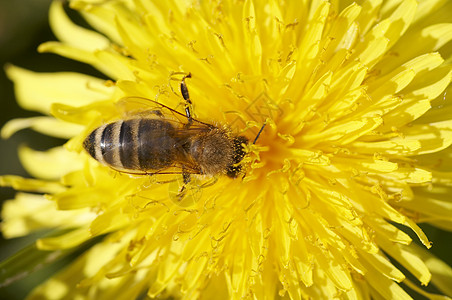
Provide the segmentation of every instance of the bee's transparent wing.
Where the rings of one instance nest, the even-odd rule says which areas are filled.
[[[116,102],[116,106],[122,117],[126,119],[134,117],[164,117],[164,113],[162,110],[162,106],[156,102],[152,100],[142,97],[124,97]]]
[[[134,97],[125,97],[117,101],[116,105],[119,111],[124,118],[141,117],[151,118],[160,117],[167,119],[165,120],[176,122],[180,124],[185,124],[189,121],[185,113],[182,113],[161,103],[155,101],[144,97],[132,96]],[[213,126],[211,125],[192,118],[193,124],[190,126],[194,128],[205,127],[210,128]]]

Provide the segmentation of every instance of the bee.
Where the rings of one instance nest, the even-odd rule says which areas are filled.
[[[185,80],[191,77],[190,73],[182,78],[180,85],[180,90],[185,102],[185,114],[179,112],[160,103],[147,99],[156,109],[145,114],[137,114],[128,118],[102,125],[91,132],[84,141],[83,147],[95,160],[120,172],[143,175],[164,174],[182,174],[184,184],[190,183],[190,174],[197,174],[209,176],[224,175],[234,179],[243,171],[240,163],[246,154],[244,146],[250,141],[244,136],[231,134],[230,130],[194,119],[190,110],[191,102]],[[172,113],[179,121],[182,117],[185,122],[177,121],[173,118],[168,118]],[[254,141],[255,143],[262,130],[263,126]]]

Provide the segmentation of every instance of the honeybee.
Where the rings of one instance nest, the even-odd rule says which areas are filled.
[[[244,147],[249,141],[245,136],[233,135],[230,130],[199,121],[193,118],[190,108],[191,102],[185,80],[191,77],[190,73],[181,80],[180,87],[181,93],[185,101],[185,115],[160,103],[147,99],[156,109],[144,114],[138,114],[127,119],[118,120],[101,126],[92,131],[84,140],[83,147],[97,161],[120,172],[143,175],[164,174],[182,174],[184,184],[190,183],[190,174],[197,174],[211,176],[223,174],[231,178],[237,177],[243,169],[240,164],[246,153]],[[179,119],[183,118],[187,122],[182,122],[169,117],[170,113]],[[262,131],[262,127],[254,142]]]

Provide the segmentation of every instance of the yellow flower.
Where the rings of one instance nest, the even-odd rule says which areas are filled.
[[[409,235],[412,230],[427,249],[431,244],[417,223],[427,223],[452,231],[452,151],[452,116],[451,79],[452,1],[431,0],[418,3],[413,0],[384,1],[370,0],[359,4],[342,1],[289,1],[232,0],[226,1],[74,0],[69,2],[96,31],[77,26],[65,15],[61,1],[53,2],[49,19],[59,42],[42,43],[38,51],[54,53],[92,65],[111,79],[107,80],[76,73],[36,73],[12,66],[6,70],[15,84],[18,101],[25,108],[42,112],[45,116],[11,121],[2,130],[3,137],[27,126],[46,134],[70,139],[64,146],[41,152],[22,147],[19,153],[25,167],[36,180],[3,175],[1,183],[23,191],[4,205],[2,232],[7,237],[22,236],[41,228],[65,229],[65,233],[36,241],[40,250],[60,250],[78,246],[95,237],[104,237],[68,267],[32,291],[30,299],[132,299],[142,295],[188,299],[291,298],[409,299],[406,286],[428,297],[435,297],[417,286],[433,282],[441,293],[451,296],[452,269],[413,242]],[[255,144],[246,145],[247,156],[243,160],[244,173],[234,179],[221,175],[211,177],[193,174],[186,197],[176,197],[183,184],[181,174],[145,176],[116,171],[90,157],[82,147],[83,141],[97,127],[134,114],[138,99],[149,98],[184,114],[184,102],[178,87],[183,74],[193,75],[186,79],[196,120],[230,128],[232,135],[244,135],[252,142],[264,122],[266,126]],[[418,282],[405,278],[410,272]]]

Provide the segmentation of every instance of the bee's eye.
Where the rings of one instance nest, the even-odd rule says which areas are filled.
[[[233,141],[234,152],[233,163],[235,164],[240,162],[244,157],[246,153],[242,145],[242,144],[246,144],[248,143],[248,139],[246,137],[242,136],[237,136]]]
[[[242,161],[246,153],[242,145],[243,144],[247,144],[249,140],[245,137],[243,136],[239,136],[233,139],[233,164],[227,168],[226,173],[227,176],[231,178],[236,178],[240,172],[241,172],[242,168],[240,165],[236,165]]]

